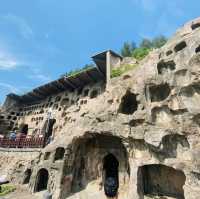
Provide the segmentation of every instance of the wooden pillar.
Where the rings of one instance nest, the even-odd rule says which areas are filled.
[[[111,75],[111,56],[110,51],[107,51],[106,54],[106,83],[109,84],[110,83]]]

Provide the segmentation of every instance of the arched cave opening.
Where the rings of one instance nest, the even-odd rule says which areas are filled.
[[[23,134],[27,135],[28,133],[28,124],[22,124],[20,127],[20,132]]]
[[[97,89],[95,89],[91,91],[90,94],[90,98],[92,99],[97,97],[99,92]]]
[[[166,82],[165,84],[155,85],[150,85],[149,88],[148,92],[149,96],[151,102],[159,102],[165,100],[169,95],[171,91],[169,86]]]
[[[174,70],[176,69],[176,65],[174,61],[173,60],[165,62],[166,61],[162,60],[157,64],[158,75],[159,74],[163,75],[165,73],[169,73]]]
[[[24,174],[24,177],[23,184],[28,184],[30,180],[32,172],[31,169],[27,169]]]
[[[74,140],[72,144],[72,149],[74,155],[70,158],[68,157],[69,161],[72,157],[73,159],[68,164],[66,160],[66,166],[63,174],[68,176],[69,174],[72,176],[72,180],[69,185],[67,181],[63,183],[63,199],[72,193],[76,193],[81,191],[85,189],[89,186],[95,186],[94,188],[97,192],[103,190],[106,194],[105,186],[107,182],[108,185],[112,185],[113,181],[116,186],[114,194],[119,193],[123,187],[129,183],[129,179],[130,175],[129,171],[130,167],[129,166],[128,155],[125,147],[121,139],[121,138],[112,135],[106,134],[88,133],[82,137]],[[110,180],[108,179],[113,178]]]
[[[200,51],[200,44],[195,50],[196,53],[199,53]]]
[[[58,147],[56,150],[55,154],[54,161],[61,160],[64,158],[65,150],[63,147]]]
[[[198,28],[200,28],[200,23],[193,23],[191,26],[192,30],[194,30]]]
[[[173,52],[172,50],[168,50],[166,53],[166,56],[168,56],[174,53]]]
[[[136,111],[138,107],[137,96],[129,90],[128,90],[124,96],[122,98],[121,103],[119,107],[119,112],[123,114],[132,114]]]
[[[51,152],[45,152],[44,156],[44,160],[48,160],[50,158],[51,154]]]
[[[47,189],[48,182],[49,176],[49,174],[47,170],[43,168],[44,169],[40,169],[38,172],[35,185],[35,192],[39,192]]]
[[[145,165],[139,168],[138,173],[138,193],[142,196],[146,195],[151,196],[159,196],[172,197],[178,199],[184,199],[184,192],[183,187],[185,183],[186,179],[186,178],[183,172],[179,170],[174,169],[174,168],[159,164],[154,164],[150,165]]]
[[[104,158],[103,162],[104,176],[105,174],[104,185],[104,191],[106,196],[109,197],[115,197],[117,194],[119,185],[119,181],[118,177],[119,177],[118,171],[119,163],[115,156],[113,154],[109,154]]]
[[[178,52],[182,50],[187,47],[187,45],[185,41],[183,41],[179,43],[175,46],[175,49],[174,47],[175,52]]]

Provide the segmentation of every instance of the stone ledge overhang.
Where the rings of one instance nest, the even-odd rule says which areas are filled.
[[[69,76],[64,76],[58,79],[53,81],[34,89],[31,91],[21,96],[16,96],[21,103],[26,103],[24,104],[32,103],[38,101],[40,101],[51,95],[57,94],[64,91],[72,91],[79,88],[83,88],[85,86],[89,84],[96,83],[101,81],[105,81],[105,76],[100,72],[98,68],[94,67],[87,70],[85,70],[75,75]]]

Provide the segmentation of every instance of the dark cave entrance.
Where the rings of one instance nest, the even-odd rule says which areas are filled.
[[[104,164],[105,178],[112,177],[116,178],[117,180],[118,178],[118,169],[119,163],[115,156],[111,154],[108,154],[104,159]]]
[[[47,127],[46,131],[47,129],[46,133],[47,137],[53,136],[52,135],[53,131],[53,127],[56,122],[56,120],[54,119],[49,119],[51,120],[47,121]]]
[[[55,158],[54,156],[54,161],[61,160],[64,158],[65,150],[63,147],[59,147],[56,149]]]
[[[25,172],[23,183],[24,184],[28,184],[30,180],[32,172],[31,169],[27,169]]]
[[[105,176],[104,183],[104,189],[106,196],[111,197],[115,197],[117,194],[118,189],[119,185],[119,178],[118,171],[119,163],[115,156],[111,154],[108,154],[104,159],[103,163],[104,175]]]
[[[45,144],[48,144],[52,141],[53,137],[53,128],[56,122],[56,119],[49,119],[47,120],[46,120],[44,125],[42,129],[42,133],[45,137]]]
[[[28,124],[22,124],[20,127],[20,133],[27,135],[28,133]]]
[[[138,107],[137,96],[133,93],[128,90],[124,96],[122,97],[120,106],[119,107],[119,113],[126,114],[132,114],[136,111]]]
[[[74,141],[72,150],[74,150],[75,156],[70,158],[73,158],[73,163],[71,168],[71,172],[73,176],[70,189],[66,190],[67,185],[64,185],[65,189],[63,192],[63,198],[67,196],[67,194],[81,192],[79,191],[86,189],[89,183],[93,187],[92,182],[96,181],[99,185],[96,191],[102,190],[106,192],[105,187],[109,187],[105,184],[111,185],[114,184],[115,191],[113,195],[117,196],[116,195],[118,191],[119,193],[124,185],[128,184],[130,175],[128,157],[126,149],[120,138],[112,135],[104,134],[91,133],[84,136]],[[66,176],[70,172],[66,170]]]
[[[183,187],[185,183],[186,179],[186,178],[183,172],[175,169],[174,168],[159,164],[155,164],[151,165],[146,165],[139,168],[138,173],[138,192],[142,197],[142,199],[144,195],[156,196],[160,196],[173,197],[177,199],[184,199],[184,192]]]
[[[39,192],[47,189],[48,182],[49,176],[48,171],[46,169],[42,169],[40,170],[39,170],[36,181],[35,188],[35,192]]]

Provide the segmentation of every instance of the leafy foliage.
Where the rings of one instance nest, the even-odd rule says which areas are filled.
[[[134,42],[130,43],[131,42],[125,42],[121,50],[121,55],[125,57],[133,57],[139,61],[145,58],[149,53],[152,49],[161,47],[167,42],[167,38],[166,37],[161,35],[154,38],[152,40],[150,39],[144,38],[140,43],[138,48]],[[117,68],[113,68],[111,72],[111,78],[117,77],[121,75],[127,71],[132,69],[137,65],[123,65]]]
[[[134,42],[130,43],[129,42],[125,42],[123,45],[122,49],[121,50],[121,55],[125,57],[131,57],[132,53],[132,50],[133,52],[136,48],[136,44]]]
[[[95,65],[93,64],[86,64],[84,67],[75,69],[68,72],[68,73],[61,75],[61,77],[68,76],[68,77],[71,76],[76,76],[78,74],[83,72],[84,71],[90,70],[91,69],[95,67]]]
[[[138,65],[133,65],[127,64],[125,65],[121,65],[121,66],[117,68],[113,68],[111,72],[111,78],[117,77],[120,76],[124,73],[136,67]]]
[[[167,41],[167,38],[165,36],[161,35],[151,39],[153,40],[145,38],[140,42],[139,47],[136,46],[134,42],[130,43],[129,42],[125,42],[121,50],[121,55],[125,57],[133,57],[137,59],[137,60],[141,60],[142,59],[146,56],[147,56],[150,51],[155,48],[159,48],[163,46]]]
[[[140,60],[144,59],[149,53],[151,50],[150,48],[139,48],[135,49],[132,53],[132,55],[135,59]]]
[[[17,189],[12,185],[8,184],[9,185],[1,185],[2,191],[1,189],[0,196],[4,196],[8,194],[9,193],[13,192]]]

